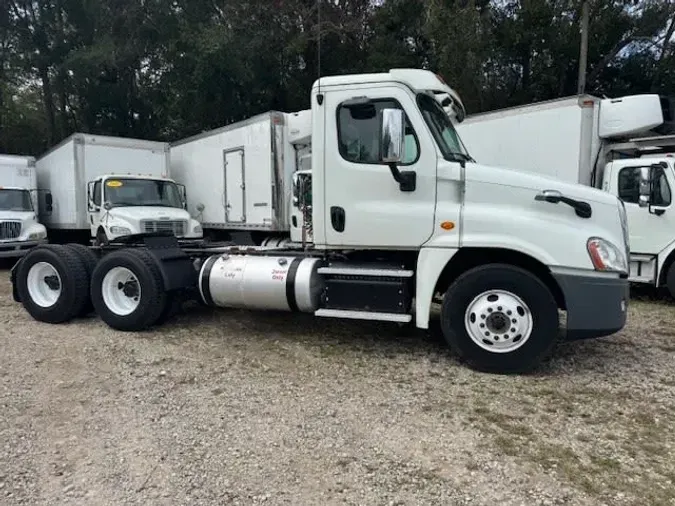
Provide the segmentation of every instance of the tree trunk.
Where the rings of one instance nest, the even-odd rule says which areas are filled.
[[[43,103],[47,120],[47,124],[48,130],[47,135],[50,146],[55,143],[55,110],[51,82],[49,75],[48,68],[44,65],[39,66],[39,75],[42,83],[43,99]]]

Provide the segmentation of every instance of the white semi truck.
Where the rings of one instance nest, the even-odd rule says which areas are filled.
[[[47,193],[42,194],[43,199],[39,199],[37,188],[35,165],[35,158],[30,156],[0,155],[0,258],[9,258],[21,256],[34,246],[45,243],[47,239],[46,228],[38,222],[39,206],[40,200],[44,200],[42,212],[46,215],[51,208],[51,196]]]
[[[653,94],[602,99],[588,95],[571,97],[470,116],[457,128],[469,152],[480,163],[510,167],[602,189],[620,198],[626,206],[630,235],[630,281],[666,287],[675,297],[675,209],[672,192],[675,187],[675,135],[662,135],[673,129],[672,102]]]
[[[74,239],[87,243],[92,239],[98,244],[105,244],[133,234],[160,232],[171,233],[182,239],[198,239],[202,237],[201,225],[187,213],[184,188],[169,178],[169,148],[167,143],[133,139],[75,133],[39,158],[36,163],[39,189],[51,191],[53,202],[53,211],[42,219],[50,234],[63,239]]]
[[[441,303],[440,326],[449,345],[473,367],[501,372],[530,370],[548,354],[561,334],[569,340],[611,335],[625,326],[628,297],[628,264],[626,212],[622,201],[607,192],[536,175],[475,163],[463,146],[443,106],[457,110],[456,119],[465,114],[459,97],[442,106],[436,95],[457,96],[432,72],[415,69],[397,69],[382,73],[321,77],[312,87],[308,134],[295,133],[298,143],[311,148],[311,155],[292,175],[278,174],[286,190],[276,206],[287,209],[286,242],[271,246],[182,246],[174,237],[146,237],[131,247],[102,247],[103,256],[96,260],[92,249],[81,251],[71,246],[49,245],[29,252],[12,271],[14,296],[36,320],[62,323],[87,311],[88,299],[104,322],[117,330],[136,331],[164,322],[173,300],[189,292],[209,306],[311,313],[318,317],[388,321],[428,329],[434,301]],[[559,309],[567,312],[565,332],[559,332]],[[552,190],[561,198],[550,199]]]

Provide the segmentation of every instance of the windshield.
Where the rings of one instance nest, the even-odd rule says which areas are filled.
[[[137,179],[129,179],[119,178],[117,179],[110,179],[105,182],[105,186],[104,201],[110,203],[114,207],[137,206],[158,206],[165,207],[182,208],[182,202],[179,190],[176,184],[169,181]]]
[[[0,189],[0,210],[5,211],[23,211],[28,212],[33,211],[33,206],[29,190],[7,189]]]
[[[456,161],[459,159],[468,160],[472,160],[460,139],[451,121],[436,99],[425,93],[420,93],[417,97],[418,105],[426,122],[429,127],[445,158],[449,160]]]

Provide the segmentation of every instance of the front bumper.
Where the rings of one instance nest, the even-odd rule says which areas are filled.
[[[24,255],[32,248],[38,245],[48,243],[47,239],[41,239],[43,240],[22,241],[0,242],[0,258],[11,258],[20,257]]]
[[[627,317],[627,308],[629,300],[629,283],[627,279],[602,277],[590,275],[561,273],[552,273],[562,290],[567,309],[567,340],[574,340],[600,337],[613,334],[621,330],[625,325]]]

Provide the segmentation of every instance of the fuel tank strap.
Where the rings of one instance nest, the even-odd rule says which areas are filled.
[[[287,274],[286,281],[286,296],[289,307],[291,311],[295,312],[299,312],[299,308],[297,303],[295,289],[295,281],[299,265],[302,261],[302,258],[296,257],[292,261]]]
[[[209,306],[215,306],[211,293],[210,286],[210,275],[213,265],[219,257],[217,255],[213,255],[207,259],[203,267],[201,272],[200,283],[200,289],[204,303]]]

